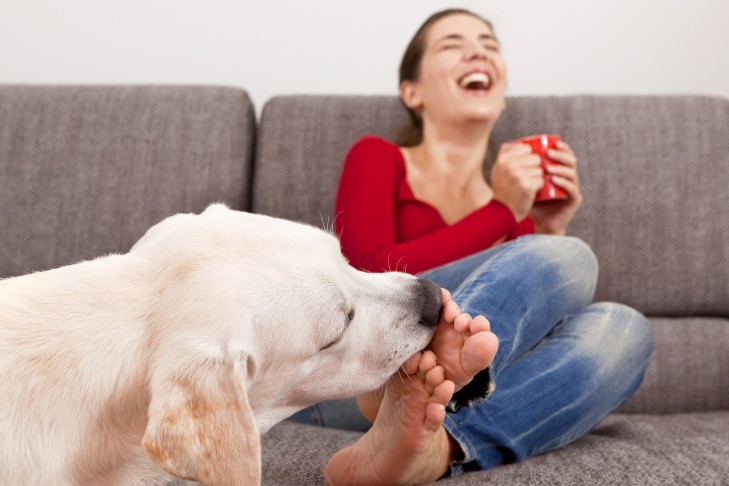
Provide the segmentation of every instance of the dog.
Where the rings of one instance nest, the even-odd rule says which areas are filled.
[[[440,317],[441,291],[435,283],[398,272],[375,274],[354,270],[342,255],[337,238],[323,230],[300,223],[232,210],[216,203],[200,214],[175,214],[149,229],[128,253],[110,255],[51,270],[0,280],[0,468],[3,484],[108,485],[158,485],[178,477],[208,485],[260,484],[261,468],[260,435],[295,412],[322,400],[348,397],[380,387],[411,356],[428,345]]]

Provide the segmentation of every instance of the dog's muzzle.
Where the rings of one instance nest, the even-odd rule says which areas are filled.
[[[421,316],[419,323],[424,326],[431,327],[436,326],[440,319],[440,315],[442,307],[442,296],[441,287],[435,283],[427,279],[418,279],[419,289]]]

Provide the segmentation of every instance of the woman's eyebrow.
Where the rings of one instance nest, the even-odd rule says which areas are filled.
[[[446,40],[462,40],[463,36],[459,34],[450,34],[448,35],[443,37],[436,41],[435,44],[437,44]]]
[[[441,38],[434,43],[437,44],[446,40],[459,40],[457,41],[463,40],[463,35],[453,33],[455,34],[450,34]],[[499,41],[495,36],[491,34],[484,33],[479,35],[479,40],[493,40],[497,42]]]

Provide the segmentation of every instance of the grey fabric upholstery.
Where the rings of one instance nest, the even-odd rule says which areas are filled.
[[[200,211],[211,202],[220,201],[239,209],[247,209],[255,127],[254,109],[246,93],[240,89],[209,87],[105,87],[5,86],[0,89],[0,250],[0,278],[46,269],[113,252],[125,252],[151,226],[165,217],[178,212]]]
[[[654,416],[612,414],[590,433],[575,442],[556,451],[533,457],[526,461],[440,480],[436,483],[443,486],[456,485],[564,486],[587,485],[651,486],[656,485],[714,486],[726,485],[729,471],[729,411]],[[337,451],[354,443],[360,435],[359,433],[284,422],[272,429],[263,439],[263,462],[264,484],[268,486],[323,485],[323,470],[329,457]]]
[[[661,414],[717,410],[729,411],[729,321],[722,318],[663,318],[649,317],[654,336],[655,350],[642,385],[634,396],[618,410],[628,413],[654,413]]]
[[[299,221],[319,226],[332,220],[334,199],[344,157],[352,143],[365,134],[370,133],[391,139],[408,119],[406,112],[395,98],[375,96],[289,96],[272,98],[263,107],[257,140],[253,186],[252,211]]]

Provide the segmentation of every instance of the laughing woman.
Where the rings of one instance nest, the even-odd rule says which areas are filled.
[[[490,22],[465,10],[447,10],[431,16],[414,36],[403,57],[400,70],[400,97],[414,119],[411,135],[398,145],[374,136],[364,137],[351,148],[344,165],[336,205],[336,222],[344,253],[354,266],[376,272],[395,266],[429,279],[452,291],[452,301],[443,308],[445,316],[428,352],[457,390],[444,411],[422,373],[413,372],[408,383],[396,376],[380,391],[359,397],[360,409],[374,423],[358,442],[334,455],[326,468],[328,484],[413,484],[516,461],[558,448],[582,436],[635,392],[642,380],[652,351],[652,335],[644,317],[633,309],[614,303],[592,303],[597,275],[597,260],[585,242],[564,235],[582,200],[577,172],[577,158],[568,144],[561,142],[549,156],[560,163],[550,171],[554,182],[568,193],[569,199],[548,205],[532,205],[544,177],[538,159],[525,144],[504,144],[498,149],[488,182],[483,169],[492,129],[505,107],[506,70],[499,43]],[[489,338],[489,323],[500,344]]]

